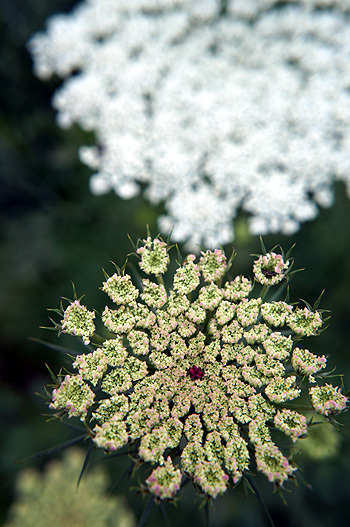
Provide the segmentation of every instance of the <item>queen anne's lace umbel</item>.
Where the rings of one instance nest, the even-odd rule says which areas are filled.
[[[49,20],[47,30],[34,36],[29,44],[37,75],[44,79],[56,74],[66,80],[53,98],[59,124],[66,128],[77,122],[83,129],[95,131],[98,146],[83,146],[80,151],[81,159],[95,172],[91,179],[91,191],[97,195],[113,190],[124,199],[139,193],[141,183],[146,185],[146,195],[152,203],[165,202],[167,214],[159,219],[159,225],[164,232],[173,229],[173,239],[214,248],[233,239],[232,222],[240,206],[250,214],[250,231],[261,234],[280,231],[289,234],[298,229],[300,223],[315,218],[318,205],[326,206],[332,203],[331,187],[335,178],[345,181],[350,189],[350,160],[349,25],[350,5],[348,0],[295,0],[282,2],[274,0],[84,0],[71,14],[54,16]]]
[[[283,254],[268,253],[254,262],[256,288],[250,279],[240,276],[230,281],[223,281],[228,265],[225,254],[219,250],[202,252],[197,264],[194,255],[188,255],[175,272],[173,291],[167,292],[163,284],[163,276],[169,264],[169,247],[159,239],[146,238],[137,251],[140,266],[149,276],[143,280],[144,291],[139,291],[124,270],[106,278],[102,288],[114,303],[103,311],[104,336],[90,335],[94,351],[76,357],[73,365],[75,373],[67,376],[53,391],[50,408],[84,420],[94,445],[110,453],[122,448],[127,452],[132,448],[134,457],[151,465],[145,488],[159,500],[174,498],[185,478],[190,478],[196,487],[207,496],[216,497],[225,492],[229,485],[238,483],[248,470],[258,469],[272,482],[279,486],[292,477],[297,468],[287,451],[282,451],[276,444],[282,432],[293,443],[307,434],[308,423],[300,408],[312,410],[329,418],[346,408],[347,399],[338,387],[322,382],[326,360],[298,347],[293,348],[295,338],[300,346],[301,336],[317,335],[322,325],[322,312],[307,309],[309,314],[285,302],[267,302],[266,289],[276,282],[275,275],[263,274],[270,269],[272,260],[279,262],[278,281],[286,278],[290,270],[290,261],[285,261]],[[67,317],[78,306],[74,301],[63,313],[60,330],[85,339],[87,334],[77,331],[82,325],[77,317],[77,329],[66,323]],[[264,299],[255,295],[255,288],[261,289]],[[298,322],[304,330],[298,332]]]

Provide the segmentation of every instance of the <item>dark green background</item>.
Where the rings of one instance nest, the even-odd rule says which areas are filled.
[[[57,372],[65,357],[32,341],[28,337],[57,342],[56,334],[39,328],[48,324],[47,307],[58,307],[60,296],[72,297],[71,279],[75,284],[79,295],[86,293],[86,304],[97,309],[103,307],[104,295],[99,289],[103,276],[101,268],[109,269],[109,259],[121,265],[131,248],[127,233],[135,239],[145,236],[147,222],[155,235],[157,215],[163,210],[153,208],[141,198],[124,201],[111,194],[101,197],[93,197],[88,190],[89,170],[80,164],[77,153],[79,145],[93,143],[93,139],[76,128],[63,132],[56,126],[49,100],[60,82],[56,79],[44,84],[33,76],[30,58],[24,44],[33,33],[43,28],[45,20],[51,13],[70,10],[74,2],[67,0],[0,0],[0,105],[0,215],[0,328],[1,332],[0,373],[0,523],[4,520],[8,506],[14,498],[14,483],[17,472],[28,465],[43,466],[43,459],[15,465],[15,461],[72,437],[72,432],[55,422],[45,423],[45,405],[37,395],[50,380],[44,362]],[[320,307],[332,311],[329,327],[320,337],[306,341],[309,348],[317,353],[330,355],[329,364],[345,374],[345,385],[349,387],[350,286],[350,209],[344,186],[340,184],[335,187],[336,203],[330,210],[323,210],[315,221],[307,224],[293,237],[267,236],[263,239],[268,249],[279,242],[286,250],[296,241],[294,255],[297,267],[306,267],[305,272],[296,274],[291,285],[291,302],[302,298],[313,304],[323,288],[327,289]],[[299,487],[286,494],[287,507],[263,478],[257,478],[263,496],[277,527],[341,527],[349,524],[350,470],[349,452],[350,438],[348,413],[340,418],[347,426],[342,429],[343,440],[337,458],[317,464],[300,457],[303,478],[312,485],[312,491],[300,481]],[[268,521],[257,499],[237,489],[216,500],[210,519],[215,527],[265,527]],[[234,266],[237,273],[250,274],[251,254],[259,251],[259,240],[248,235],[245,216],[241,213],[236,223],[237,236],[235,246],[239,253]],[[204,511],[198,511],[199,500],[189,490],[176,509],[167,507],[173,526],[204,525]],[[145,503],[137,493],[127,492],[128,503],[139,517]],[[154,510],[148,525],[165,525],[160,510]],[[116,480],[122,468],[120,463],[109,463],[112,475]],[[73,342],[66,336],[61,336],[59,344],[70,346]]]

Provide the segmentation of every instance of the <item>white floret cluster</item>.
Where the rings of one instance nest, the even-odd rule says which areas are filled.
[[[95,131],[96,146],[81,146],[80,157],[94,172],[91,178],[91,191],[98,195],[113,190],[123,198],[130,198],[140,191],[141,185],[151,203],[165,202],[166,214],[158,219],[162,232],[173,230],[173,240],[214,247],[231,241],[234,237],[233,222],[239,208],[250,214],[250,229],[253,234],[275,232],[294,233],[302,222],[315,218],[318,205],[329,206],[333,200],[332,185],[336,179],[344,181],[350,192],[350,61],[350,4],[348,0],[297,0],[281,2],[268,0],[85,0],[70,14],[53,16],[48,23],[47,30],[34,36],[29,45],[33,56],[37,75],[45,80],[55,73],[65,80],[53,99],[59,124],[66,128],[77,122],[83,129]]]

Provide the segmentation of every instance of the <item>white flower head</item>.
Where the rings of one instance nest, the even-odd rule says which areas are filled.
[[[54,98],[58,123],[65,128],[76,122],[81,128],[94,131],[100,148],[89,146],[80,148],[81,159],[94,171],[91,180],[91,192],[100,194],[113,190],[124,199],[132,198],[144,185],[146,197],[153,203],[165,202],[166,215],[159,219],[160,230],[167,233],[173,230],[174,241],[187,241],[192,251],[199,245],[214,248],[234,238],[233,221],[239,207],[250,214],[249,224],[252,234],[294,233],[302,222],[313,219],[317,213],[317,205],[330,206],[333,197],[332,186],[336,179],[344,181],[350,190],[350,124],[348,0],[297,0],[281,3],[276,0],[136,0],[84,0],[71,14],[54,16],[48,21],[47,30],[34,36],[29,43],[37,75],[45,79],[56,73],[64,79]]]

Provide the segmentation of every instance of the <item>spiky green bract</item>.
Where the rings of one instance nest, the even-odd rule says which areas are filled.
[[[318,334],[322,323],[321,312],[293,306],[285,301],[269,301],[267,293],[270,286],[284,279],[290,268],[281,255],[271,252],[257,258],[254,264],[255,279],[260,278],[263,285],[262,297],[253,296],[252,280],[241,276],[225,282],[225,273],[229,264],[222,250],[202,252],[197,263],[193,253],[182,259],[174,273],[172,286],[168,291],[164,284],[170,282],[170,277],[162,277],[168,268],[170,247],[159,238],[152,240],[150,236],[136,249],[140,267],[148,276],[139,278],[139,292],[128,274],[117,274],[107,279],[103,288],[115,304],[106,306],[101,316],[108,338],[99,339],[93,352],[76,357],[73,367],[79,371],[77,375],[68,376],[54,391],[51,407],[83,419],[95,446],[111,453],[123,448],[147,467],[143,488],[152,494],[157,501],[172,500],[180,488],[182,479],[190,479],[198,491],[209,497],[216,498],[247,475],[248,471],[259,470],[279,488],[288,480],[295,477],[296,467],[287,449],[298,439],[306,436],[308,428],[303,409],[312,408],[327,415],[344,410],[346,397],[328,385],[309,389],[309,380],[316,384],[326,363],[325,357],[319,357],[300,347],[302,337]],[[283,433],[284,451],[275,443]],[[297,339],[299,347],[293,347]]]

